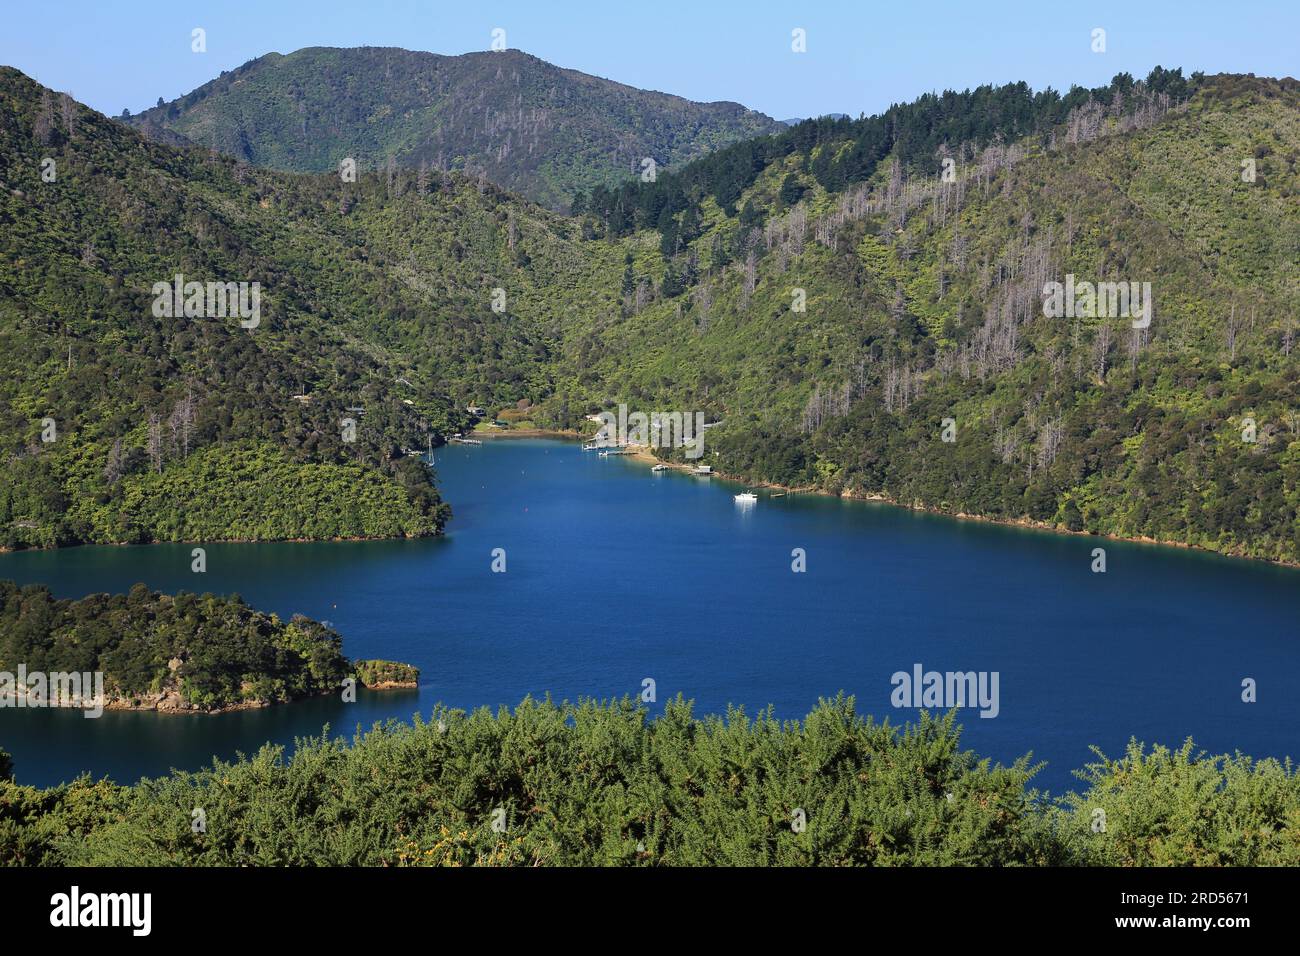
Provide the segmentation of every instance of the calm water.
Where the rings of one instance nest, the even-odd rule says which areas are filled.
[[[1116,754],[1130,737],[1176,745],[1191,734],[1206,750],[1300,756],[1300,572],[1183,551],[960,522],[876,504],[806,496],[764,499],[748,510],[733,504],[734,485],[675,474],[652,475],[644,465],[547,440],[515,440],[442,449],[436,455],[441,484],[457,514],[442,541],[208,546],[207,574],[190,573],[190,544],[0,555],[0,577],[49,584],[61,597],[123,591],[139,580],[155,589],[239,592],[253,607],[328,620],[342,633],[348,656],[407,660],[423,671],[419,692],[363,694],[355,705],[327,699],[215,717],[109,713],[94,721],[71,712],[0,710],[0,746],[13,753],[19,781],[47,786],[86,771],[123,781],[189,768],[322,730],[348,735],[387,717],[406,719],[440,701],[458,707],[513,705],[526,695],[606,698],[639,693],[643,677],[656,680],[659,704],[680,692],[697,702],[697,713],[772,705],[782,717],[802,717],[822,694],[854,693],[860,710],[901,723],[917,712],[892,708],[890,676],[919,662],[927,669],[1000,672],[1000,713],[994,720],[963,711],[967,745],[1004,763],[1029,750],[1049,763],[1038,782],[1058,792],[1074,784],[1071,770],[1090,760],[1089,743]],[[1242,678],[1258,680],[1259,703],[1240,702]],[[1091,573],[1091,549],[1106,546],[1108,573]],[[807,573],[791,573],[791,550],[807,552]],[[506,549],[507,573],[490,571],[494,548]]]

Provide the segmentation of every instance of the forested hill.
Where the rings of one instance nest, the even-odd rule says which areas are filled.
[[[775,120],[734,103],[698,103],[662,93],[641,90],[556,66],[516,50],[447,56],[392,48],[314,48],[286,54],[267,53],[177,99],[143,112],[130,120],[154,136],[179,135],[250,162],[285,170],[318,172],[335,169],[348,156],[373,170],[389,163],[471,172],[552,207],[567,207],[574,192],[617,183],[641,173],[644,159],[673,167],[724,144],[781,128]]]
[[[9,486],[0,491],[0,518],[9,543],[425,533],[441,519],[422,465],[401,451],[464,424],[467,403],[499,409],[528,401],[536,425],[570,427],[625,400],[636,410],[700,410],[723,424],[709,432],[706,459],[729,474],[1051,527],[1162,540],[1287,562],[1300,559],[1300,377],[1294,344],[1300,292],[1300,87],[1293,81],[1161,71],[1058,97],[1016,86],[923,98],[882,118],[816,121],[718,153],[650,183],[594,195],[581,216],[564,217],[461,174],[395,166],[345,183],[338,174],[281,174],[203,150],[166,148],[5,70],[1,75],[0,392]],[[262,325],[151,316],[150,285],[175,273],[263,282]],[[1079,282],[1150,283],[1151,324],[1086,311],[1049,318],[1043,289],[1072,275]],[[301,501],[350,502],[322,512],[255,491],[265,475],[278,488],[314,487]],[[339,441],[338,418],[364,407],[357,443]],[[58,181],[41,181],[42,158],[58,160]],[[41,442],[45,417],[59,422],[59,441]],[[397,492],[412,508],[385,504]]]
[[[90,542],[314,539],[420,535],[439,531],[448,515],[417,452],[470,423],[464,407],[556,393],[554,350],[569,316],[615,305],[623,254],[616,245],[582,241],[581,224],[462,174],[404,168],[342,176],[275,173],[199,147],[163,147],[8,68],[0,70],[0,439],[6,481],[0,488],[0,548]],[[172,283],[178,273],[187,281],[259,283],[261,317],[253,329],[237,318],[156,314],[155,283]],[[581,421],[560,403],[557,413]]]
[[[107,709],[209,712],[266,705],[342,691],[349,676],[364,686],[401,683],[413,687],[419,672],[407,665],[384,661],[349,661],[342,653],[342,638],[327,625],[296,614],[288,621],[249,607],[239,596],[221,597],[188,593],[160,594],[138,583],[126,594],[94,594],[78,600],[55,599],[46,587],[0,580],[0,668],[12,682],[21,663],[26,674],[101,673],[102,687],[81,685],[78,701],[56,701],[56,706],[99,705]],[[12,697],[29,690],[48,700],[54,689],[34,684],[28,688],[5,687]]]
[[[1294,346],[1300,300],[1300,84],[1228,75],[1184,81],[1180,72],[1157,70],[1143,83],[1121,76],[1106,88],[1055,99],[1016,87],[932,98],[892,110],[893,119],[808,123],[775,137],[730,148],[649,184],[596,194],[587,214],[592,233],[630,241],[620,311],[570,324],[564,354],[576,386],[567,406],[626,400],[643,409],[702,408],[726,424],[710,432],[710,461],[730,474],[1060,528],[1155,539],[1291,562],[1300,559],[1300,361]],[[1148,326],[1079,309],[1073,317],[1048,318],[1043,305],[1046,285],[1076,281],[1150,283],[1153,316]]]
[[[408,365],[350,332],[347,322],[413,299],[406,286],[312,220],[312,183],[238,167],[233,161],[149,144],[134,132],[7,68],[0,70],[0,443],[5,480],[0,488],[0,546],[171,540],[320,538],[420,535],[436,532],[448,516],[423,463],[400,452],[403,447],[424,448],[457,421],[450,401],[427,382],[405,379]],[[260,319],[249,329],[239,317],[159,315],[153,287],[179,274],[188,281],[260,283]]]
[[[574,206],[602,219],[613,234],[622,235],[640,227],[668,230],[684,210],[686,223],[697,218],[706,195],[731,216],[740,197],[772,163],[797,154],[805,169],[822,187],[834,193],[867,180],[886,157],[897,158],[900,168],[932,174],[945,158],[963,159],[958,153],[979,151],[994,143],[1005,144],[1033,137],[1046,145],[1097,125],[1105,110],[1132,123],[1186,101],[1203,78],[1199,73],[1186,80],[1180,71],[1156,67],[1141,83],[1128,74],[1117,74],[1108,85],[1092,89],[1076,86],[1063,95],[1049,87],[1036,93],[1024,82],[923,95],[913,102],[894,105],[884,112],[854,120],[842,114],[791,122],[792,129],[729,146],[651,181],[628,181],[613,189],[598,187],[588,195],[577,197]]]

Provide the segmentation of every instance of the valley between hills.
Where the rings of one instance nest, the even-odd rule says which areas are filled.
[[[594,186],[557,213],[473,175],[427,165],[364,168],[354,183],[334,172],[287,174],[205,148],[166,146],[7,69],[0,73],[0,217],[5,222],[0,318],[4,440],[11,480],[0,494],[0,544],[9,549],[91,542],[326,539],[434,535],[452,512],[418,453],[475,424],[470,405],[515,426],[578,431],[588,414],[617,405],[703,411],[715,422],[707,457],[718,470],[750,481],[889,500],[951,514],[1168,543],[1292,564],[1300,553],[1300,419],[1294,346],[1300,241],[1296,168],[1300,139],[1295,81],[1161,71],[1063,95],[1016,85],[926,96],[876,117],[809,120],[664,168],[655,181]],[[201,281],[258,281],[262,291],[262,325],[152,315],[150,289],[178,274]],[[1109,316],[1046,317],[1042,288],[1066,277],[1151,283],[1154,318],[1145,329]],[[360,423],[348,442],[340,421]]]

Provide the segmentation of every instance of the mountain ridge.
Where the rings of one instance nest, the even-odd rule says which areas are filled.
[[[428,170],[365,171],[357,180],[276,173],[202,151],[151,146],[126,129],[93,158],[90,215],[56,214],[45,195],[0,194],[17,271],[0,276],[0,290],[13,299],[5,357],[19,355],[28,335],[41,344],[44,372],[57,382],[70,336],[77,362],[107,363],[75,340],[94,331],[97,299],[68,278],[87,269],[109,289],[146,261],[148,281],[171,275],[157,248],[204,261],[243,247],[276,279],[270,331],[295,330],[273,344],[300,356],[309,393],[332,390],[321,344],[338,339],[388,377],[409,380],[417,410],[449,429],[465,427],[464,405],[527,406],[526,419],[541,428],[582,429],[585,415],[616,407],[701,410],[723,425],[709,431],[706,461],[744,479],[890,499],[912,506],[1294,563],[1300,551],[1300,388],[1294,344],[1300,238],[1300,83],[1235,76],[1195,77],[1155,70],[1149,83],[1120,75],[1106,88],[1043,101],[1021,84],[979,90],[954,127],[975,140],[948,139],[940,120],[963,95],[923,96],[892,120],[810,121],[773,139],[729,148],[565,218],[476,179]],[[1099,281],[1152,281],[1157,305],[1145,330],[1109,315],[1054,319],[1043,311],[1043,284],[1073,275]],[[33,83],[17,116],[3,114],[29,184],[41,155],[88,148],[103,130],[95,123],[62,145],[57,105]],[[1,512],[10,523],[55,521],[59,507],[85,510],[102,488],[84,484],[85,464],[64,475],[56,500],[24,471],[22,507]],[[6,362],[20,399],[2,437],[30,465],[36,424],[53,394],[22,365]],[[268,397],[281,416],[301,386],[278,371]],[[133,184],[134,209],[106,170]],[[1023,111],[1037,101],[1049,123]],[[1256,178],[1241,178],[1247,156]]]
[[[480,173],[496,183],[553,207],[563,207],[574,191],[639,175],[647,158],[662,167],[683,162],[717,145],[778,128],[778,121],[731,101],[698,102],[563,68],[519,50],[473,52],[452,56],[392,47],[307,47],[288,54],[269,52],[219,76],[183,96],[130,117],[129,122],[156,137],[164,130],[253,163],[289,171],[318,172],[334,169],[346,157],[378,169],[390,162]]]

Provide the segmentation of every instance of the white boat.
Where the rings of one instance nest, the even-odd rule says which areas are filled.
[[[735,495],[734,500],[738,503],[753,503],[757,501],[757,495],[751,492],[743,492]]]
[[[661,464],[656,464],[651,468],[652,472],[662,472],[668,470],[668,466],[665,464],[659,463]]]

